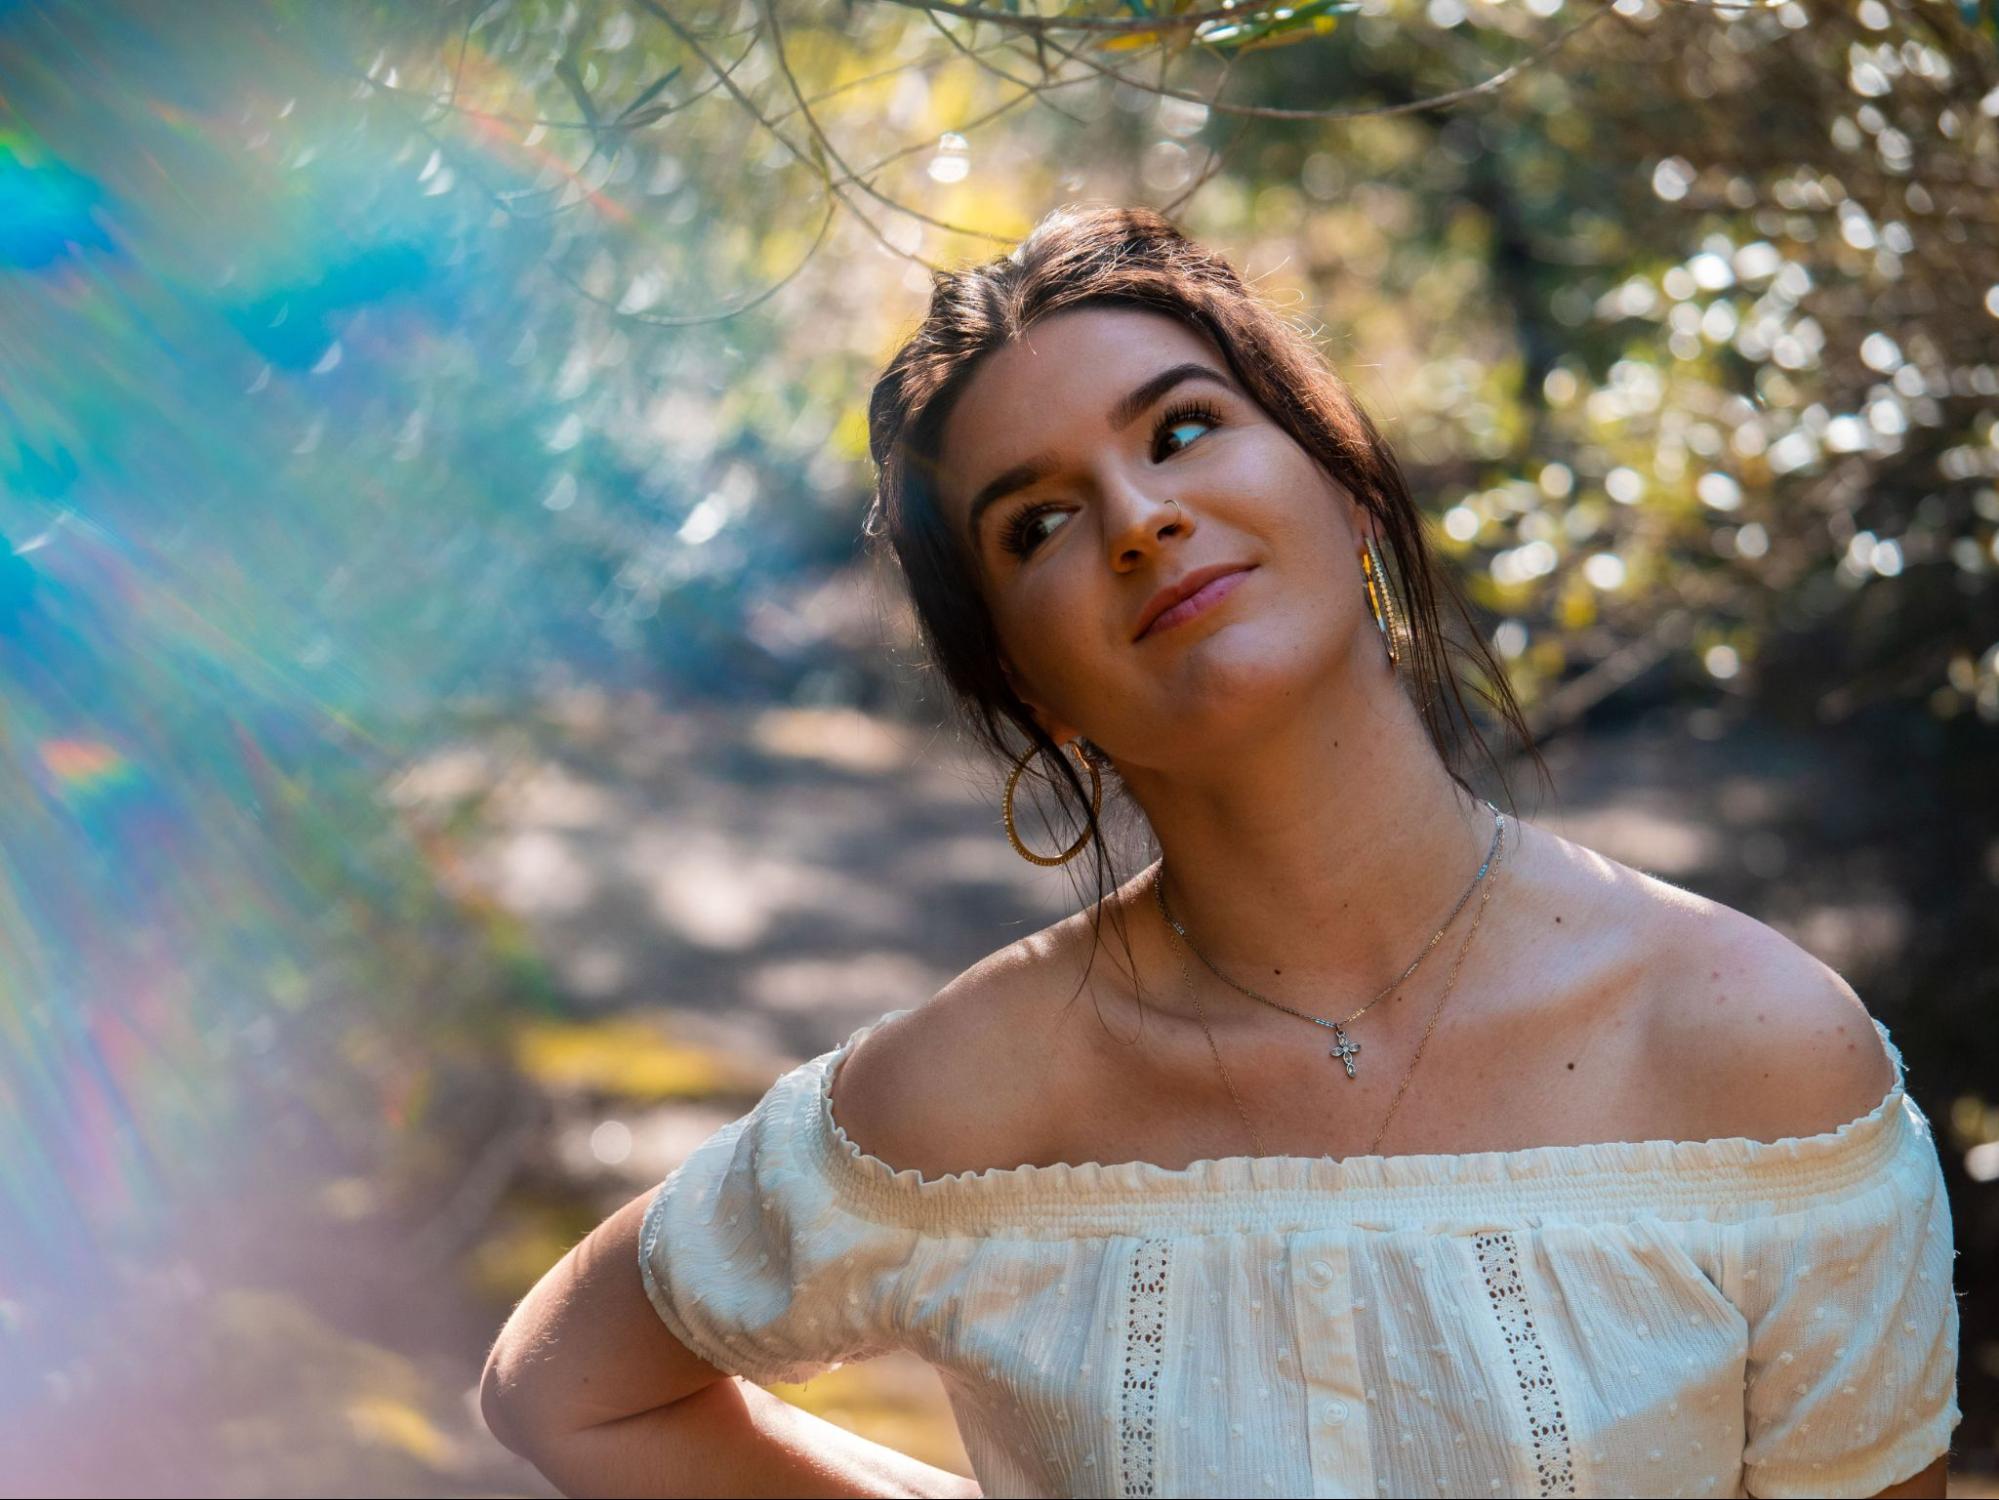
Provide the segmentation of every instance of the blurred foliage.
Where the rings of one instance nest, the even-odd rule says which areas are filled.
[[[478,801],[411,803],[388,791],[409,759],[574,682],[647,687],[672,705],[720,699],[904,709],[884,623],[851,605],[869,377],[921,313],[932,268],[999,253],[1053,203],[1084,197],[1165,206],[1307,324],[1386,426],[1539,725],[1551,734],[1640,700],[1692,708],[1713,733],[1757,714],[1879,744],[1882,796],[1910,815],[1887,859],[1915,914],[1906,955],[1877,985],[1912,1059],[1970,1104],[1952,1115],[1961,1152],[1985,1146],[1993,1051],[1999,689],[1999,8],[1969,3],[1358,0],[1190,24],[1187,0],[1071,8],[820,0],[463,0],[430,4],[0,4],[0,755],[11,777],[0,816],[0,1397],[25,1412],[115,1392],[116,1308],[246,1207],[287,1244],[388,1225],[432,1265],[504,1296],[589,1220],[555,1196],[503,1198],[522,1131],[564,1090],[652,1098],[741,1090],[728,1062],[634,1022],[567,1017],[521,925],[463,872]],[[384,1466],[328,1469],[356,1491],[466,1482],[451,1411],[348,1339],[366,1311],[222,1290],[204,1337],[294,1348],[326,1377],[324,1449],[240,1430],[191,1466],[227,1489],[290,1491],[356,1443]],[[1952,1158],[1963,1242],[1991,1267],[1999,1223]],[[284,1384],[253,1355],[195,1385],[222,1405]]]

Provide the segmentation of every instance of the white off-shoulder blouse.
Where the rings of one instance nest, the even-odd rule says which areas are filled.
[[[1028,1165],[926,1178],[860,1150],[833,1117],[830,1085],[840,1060],[873,1026],[779,1078],[750,1113],[718,1130],[662,1183],[645,1217],[639,1265],[649,1298],[670,1332],[710,1364],[758,1383],[791,1382],[889,1350],[910,1350],[938,1368],[985,1495],[1427,1496],[1432,1495],[1865,1496],[1909,1477],[1946,1452],[1955,1423],[1958,1328],[1948,1205],[1929,1122],[1905,1093],[1903,1058],[1876,1021],[1895,1068],[1891,1090],[1869,1114],[1805,1139],[1618,1142],[1451,1155],[1220,1158],[1173,1170],[1145,1162]]]

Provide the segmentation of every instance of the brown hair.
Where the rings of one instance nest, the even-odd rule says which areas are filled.
[[[1492,708],[1547,781],[1547,772],[1501,666],[1472,621],[1462,593],[1435,565],[1421,514],[1386,440],[1306,334],[1254,295],[1224,258],[1188,239],[1160,214],[1145,208],[1065,207],[1049,213],[1011,253],[967,270],[934,273],[929,308],[920,325],[896,352],[873,387],[869,410],[870,448],[879,478],[864,530],[873,544],[886,538],[907,589],[924,646],[977,740],[1008,765],[1017,757],[1006,742],[1009,725],[1059,771],[1062,801],[1073,800],[1094,852],[1096,929],[1100,936],[1103,899],[1117,884],[1111,855],[1076,763],[1047,736],[1002,673],[1000,644],[968,544],[943,513],[934,482],[944,423],[978,363],[1043,317],[1085,305],[1143,309],[1171,316],[1212,338],[1240,385],[1318,464],[1374,516],[1398,578],[1415,644],[1399,670],[1447,771],[1461,788],[1474,791],[1460,769],[1468,741],[1484,757],[1511,806],[1503,770],[1469,711],[1455,658],[1468,661],[1477,677],[1472,694]],[[1448,601],[1463,631],[1447,637],[1440,606]]]

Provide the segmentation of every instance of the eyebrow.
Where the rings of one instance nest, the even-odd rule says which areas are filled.
[[[1123,431],[1172,388],[1188,380],[1207,380],[1234,393],[1235,385],[1225,374],[1206,364],[1191,361],[1173,365],[1152,376],[1115,403],[1108,411],[1112,430]],[[981,488],[970,504],[967,524],[975,550],[979,546],[983,517],[994,504],[1043,479],[1054,465],[1045,453],[1009,467]]]

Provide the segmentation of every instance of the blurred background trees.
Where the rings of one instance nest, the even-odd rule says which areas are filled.
[[[1999,225],[1999,10],[1981,3],[1354,0],[1220,14],[1165,0],[1043,11],[1017,0],[495,0],[0,7],[0,1034],[0,1406],[24,1487],[406,1492],[531,1484],[478,1434],[462,1399],[497,1316],[567,1242],[755,1095],[774,1069],[934,985],[1072,898],[1005,851],[989,770],[954,761],[893,588],[859,554],[869,380],[924,307],[932,268],[999,254],[1060,201],[1149,202],[1217,246],[1307,328],[1384,423],[1542,732],[1616,855],[1773,920],[1844,971],[1901,1042],[1951,1175],[1967,1292],[1999,1259],[1999,996]],[[1991,1464],[1999,1326],[1975,1294],[1965,1302],[1962,1455]],[[885,1434],[915,1407],[839,1388]]]

